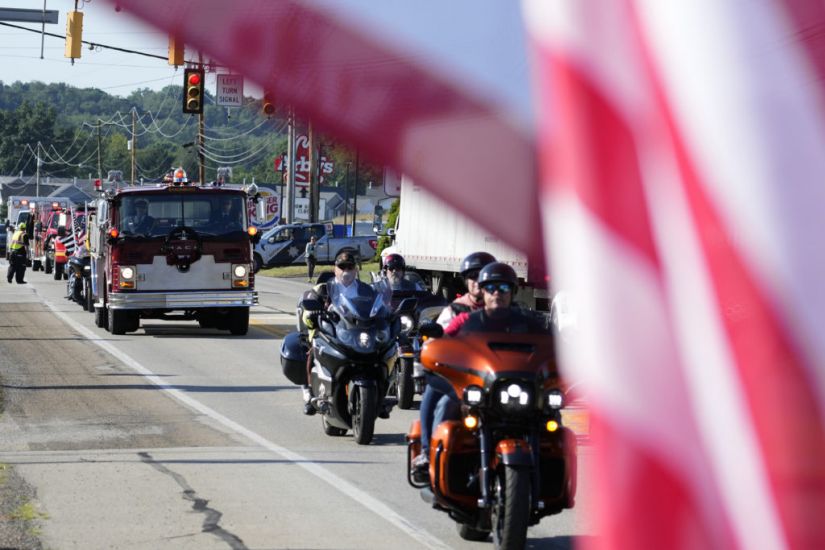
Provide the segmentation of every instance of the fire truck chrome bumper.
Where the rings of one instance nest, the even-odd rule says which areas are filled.
[[[256,291],[200,291],[183,293],[153,292],[125,293],[112,293],[108,295],[109,307],[114,310],[121,309],[183,309],[237,307],[258,305],[258,295]]]

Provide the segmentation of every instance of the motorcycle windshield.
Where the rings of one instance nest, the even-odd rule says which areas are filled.
[[[357,294],[353,295],[352,291],[339,282],[334,280],[328,283],[328,287],[332,308],[343,317],[352,321],[364,321],[388,315],[392,294],[391,290],[385,281],[379,281],[370,285],[357,285]]]

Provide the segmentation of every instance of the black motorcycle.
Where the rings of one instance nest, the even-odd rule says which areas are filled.
[[[358,444],[366,445],[373,439],[375,421],[379,417],[387,418],[394,402],[385,398],[389,383],[389,373],[397,354],[396,338],[401,328],[400,316],[414,310],[415,300],[405,300],[394,313],[391,308],[392,293],[385,280],[369,285],[360,285],[358,296],[350,297],[345,294],[343,285],[333,280],[326,285],[330,305],[325,309],[322,302],[316,299],[304,299],[300,305],[303,310],[312,312],[316,333],[310,350],[313,360],[309,382],[313,396],[310,402],[320,412],[325,433],[331,436],[343,436],[351,429]],[[285,375],[296,384],[306,384],[306,340],[299,331],[285,337],[281,352],[281,363]]]
[[[407,273],[405,276],[415,289],[392,289],[392,303],[394,308],[405,299],[412,298],[416,300],[415,310],[399,315],[401,329],[398,336],[399,354],[390,374],[389,394],[397,398],[398,408],[406,410],[412,408],[415,394],[422,394],[424,387],[424,372],[420,362],[420,351],[423,338],[417,333],[420,323],[434,321],[448,303],[442,296],[432,294],[426,287],[423,281],[415,273]]]
[[[67,263],[67,271],[68,275],[67,284],[67,298],[74,301],[82,306],[84,310],[94,312],[94,300],[91,285],[91,259],[89,254],[85,247],[81,245],[69,259]]]

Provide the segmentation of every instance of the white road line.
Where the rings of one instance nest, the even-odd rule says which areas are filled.
[[[451,547],[397,513],[384,503],[318,464],[301,455],[270,441],[194,399],[182,391],[168,385],[151,371],[129,355],[102,339],[92,331],[76,322],[63,312],[59,311],[53,304],[40,295],[45,305],[57,316],[91,342],[106,351],[132,369],[140,374],[157,387],[193,410],[205,415],[233,431],[245,437],[260,446],[287,459],[330,485],[335,489],[352,499],[393,525],[424,546],[432,549],[449,550]]]

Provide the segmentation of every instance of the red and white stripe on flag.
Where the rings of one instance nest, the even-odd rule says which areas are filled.
[[[600,535],[591,544],[604,548],[825,548],[825,337],[825,246],[825,93],[824,5],[800,0],[693,0],[689,2],[528,0],[524,7],[535,49],[541,99],[541,140],[542,205],[553,276],[579,305],[580,332],[563,346],[567,367],[589,381],[598,448],[596,506]]]

